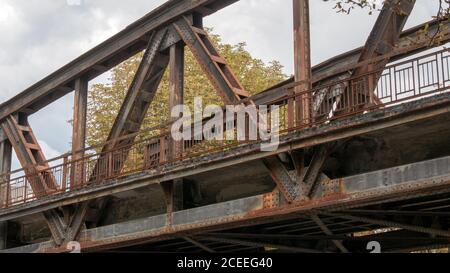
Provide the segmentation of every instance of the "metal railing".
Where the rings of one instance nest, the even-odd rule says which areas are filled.
[[[450,51],[441,50],[420,57],[392,64],[381,70],[373,71],[357,77],[343,76],[341,80],[318,86],[305,92],[295,93],[298,83],[289,87],[288,95],[271,103],[267,106],[276,105],[280,106],[280,126],[279,131],[281,135],[351,116],[433,95],[440,92],[447,92],[450,86]],[[101,153],[97,152],[99,146],[89,148],[83,151],[84,157],[73,161],[70,153],[49,161],[49,165],[55,165],[46,170],[32,171],[33,175],[25,175],[24,169],[0,175],[0,208],[5,208],[32,201],[41,198],[78,190],[87,186],[100,185],[113,179],[148,170],[155,169],[172,163],[194,158],[218,151],[226,151],[246,143],[262,141],[225,141],[185,141],[181,143],[182,152],[176,156],[172,156],[169,148],[172,140],[168,130],[170,123],[140,133],[155,136],[142,139],[131,144],[108,152]],[[291,121],[295,115],[292,103],[300,103],[313,109],[311,114],[299,120]],[[56,188],[32,184],[50,180],[56,184]],[[270,124],[270,114],[264,122]],[[124,138],[137,136],[131,135]]]

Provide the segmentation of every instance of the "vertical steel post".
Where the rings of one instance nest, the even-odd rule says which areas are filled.
[[[8,186],[9,182],[9,176],[4,174],[11,172],[12,152],[12,146],[1,128],[0,129],[0,175],[2,175],[0,178],[0,207],[6,207],[8,202],[9,188]],[[0,249],[5,249],[7,245],[7,222],[0,222]]]
[[[84,165],[82,161],[81,161],[84,156],[84,152],[86,139],[86,129],[87,113],[88,91],[88,80],[83,78],[78,78],[75,83],[74,108],[73,124],[72,145],[72,163],[71,182],[70,184],[72,188],[82,185],[84,183],[83,179],[84,175]]]
[[[184,103],[184,49],[185,45],[182,43],[177,43],[170,48],[170,60],[169,67],[170,71],[169,80],[169,112],[176,106]],[[175,159],[182,155],[183,149],[183,141],[174,141],[170,136],[169,155],[169,159],[170,161]],[[171,119],[173,117],[168,117]]]
[[[311,89],[311,61],[310,36],[309,0],[293,0],[294,28],[294,47],[295,81],[301,83],[294,88],[294,93],[297,94],[307,91]],[[311,114],[311,97],[305,94],[301,96],[297,96],[295,100],[295,111],[296,125],[299,126],[311,123],[310,122]],[[288,110],[293,111],[293,108]]]
[[[170,70],[169,81],[169,111],[171,111],[175,106],[184,104],[184,53],[185,43],[180,42],[170,47],[170,59],[169,66]],[[184,201],[183,196],[183,179],[178,179],[173,181],[172,189],[170,193],[172,195],[171,208],[172,211],[182,210]],[[183,141],[175,141],[169,133],[169,147],[168,160],[172,161],[182,156],[183,152]],[[197,17],[197,24],[201,25],[202,19]],[[170,132],[169,128],[168,132]]]

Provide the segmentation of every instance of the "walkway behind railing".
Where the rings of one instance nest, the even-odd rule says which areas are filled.
[[[292,95],[272,102],[267,106],[280,105],[280,134],[286,134],[290,132],[300,130],[345,117],[414,100],[441,92],[446,92],[450,86],[450,54],[448,50],[442,50],[430,54],[391,65],[380,71],[372,71],[362,76],[350,78],[317,87],[306,92],[294,94],[296,85],[289,87]],[[51,189],[45,192],[33,192],[31,183],[43,180],[25,176],[22,169],[0,176],[0,208],[5,208],[32,201],[45,196],[54,195],[77,190],[90,185],[99,185],[115,178],[126,176],[130,174],[158,168],[167,164],[193,158],[217,151],[225,151],[250,141],[185,141],[182,155],[169,161],[168,150],[168,145],[170,138],[169,131],[160,128],[170,128],[168,125],[141,132],[142,135],[155,135],[116,150],[103,153],[96,152],[100,146],[88,148],[84,152],[85,156],[80,160],[72,161],[70,153],[50,161],[50,165],[57,165],[35,174],[46,180],[51,179],[57,182],[57,188]],[[294,115],[288,108],[288,103],[297,100],[310,104],[310,109],[314,109],[314,114],[300,121],[288,122]],[[270,117],[267,116],[266,124],[270,124]]]

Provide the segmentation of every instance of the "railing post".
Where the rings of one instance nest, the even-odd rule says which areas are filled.
[[[293,0],[294,28],[294,44],[295,82],[301,82],[300,85],[294,87],[294,92],[297,96],[295,98],[295,112],[296,126],[304,125],[309,123],[312,110],[310,107],[309,96],[305,92],[312,88],[311,80],[312,76],[311,65],[310,29],[309,0]]]
[[[28,198],[27,193],[28,181],[29,180],[25,178],[24,181],[24,194],[23,203],[26,203]]]
[[[86,138],[86,127],[87,113],[88,91],[88,81],[85,77],[81,77],[75,81],[75,88],[73,122],[72,145],[72,162],[74,162],[72,165],[71,188],[77,187],[81,187],[84,183],[84,166],[83,161]]]
[[[109,151],[108,154],[107,159],[108,157],[107,164],[107,175],[106,179],[112,178],[114,174],[113,165],[113,151]],[[124,167],[125,162],[124,161],[121,165]],[[119,159],[122,160],[122,158]]]
[[[166,147],[166,134],[164,130],[162,133],[162,136],[160,138],[160,143],[159,147],[160,151],[160,165],[164,164],[167,160]]]
[[[9,207],[11,196],[11,186],[9,181],[7,184],[6,200],[6,208]]]
[[[294,100],[295,100],[294,93],[293,91],[287,93],[289,94],[287,95],[292,96],[292,97],[288,99],[287,108],[287,127],[288,129],[292,129],[294,126],[295,105]]]
[[[65,192],[67,188],[67,184],[68,170],[68,155],[65,155],[63,159],[62,179],[61,184],[61,188],[62,192]]]
[[[374,99],[376,88],[375,77],[376,73],[373,72],[373,65],[369,63],[368,68],[371,74],[368,74],[368,87],[367,92],[369,92],[369,105],[371,106],[375,104],[375,97]]]

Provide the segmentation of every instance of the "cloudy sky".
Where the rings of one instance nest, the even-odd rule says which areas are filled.
[[[119,31],[166,0],[0,0],[0,104]],[[221,35],[224,42],[231,43],[246,42],[249,50],[253,55],[266,61],[277,60],[284,64],[286,74],[293,74],[292,0],[242,0],[237,3],[205,19],[205,25],[213,28],[216,33]],[[369,16],[367,11],[355,11],[349,15],[336,14],[333,8],[333,3],[320,0],[311,0],[312,59],[315,64],[335,55],[362,45],[376,20],[376,15]],[[48,158],[56,156],[69,150],[70,144],[71,129],[67,122],[71,117],[73,95],[68,95],[62,99],[32,116],[30,122]],[[408,22],[407,28],[431,19],[437,8],[437,0],[418,0],[415,9]],[[79,1],[82,5],[73,5]],[[105,81],[104,77],[96,81]]]

